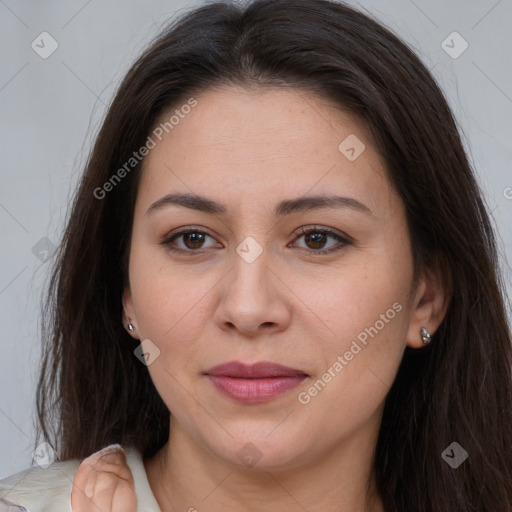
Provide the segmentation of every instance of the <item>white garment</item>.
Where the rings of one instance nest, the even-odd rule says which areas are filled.
[[[67,461],[55,461],[46,469],[36,466],[6,478],[0,481],[0,512],[7,511],[11,512],[27,510],[27,512],[72,512],[71,503],[72,482],[82,460],[74,459]],[[142,457],[139,451],[132,447],[126,447],[125,451],[127,462],[133,475],[138,503],[137,512],[161,512],[148,481]],[[20,508],[11,505],[18,505]]]

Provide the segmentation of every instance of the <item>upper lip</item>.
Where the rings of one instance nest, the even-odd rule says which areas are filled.
[[[247,364],[236,361],[232,361],[215,366],[206,371],[206,375],[230,377],[235,378],[263,378],[282,377],[307,376],[306,373],[300,370],[288,367],[275,363],[263,361],[252,364]]]

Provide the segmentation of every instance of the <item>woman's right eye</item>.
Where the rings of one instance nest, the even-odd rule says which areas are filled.
[[[215,241],[215,239],[203,231],[187,229],[173,234],[169,236],[162,243],[172,251],[179,252],[199,252],[199,250],[214,247],[222,247],[222,245]],[[209,245],[205,245],[208,239],[212,241]]]

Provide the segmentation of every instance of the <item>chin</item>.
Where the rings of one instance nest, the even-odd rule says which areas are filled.
[[[303,436],[296,436],[286,428],[278,432],[279,426],[274,422],[271,427],[262,429],[261,425],[246,425],[236,433],[228,428],[233,437],[227,435],[221,440],[209,440],[210,450],[229,464],[234,465],[238,468],[245,467],[249,470],[258,471],[271,471],[292,469],[305,463],[306,454],[309,450]]]

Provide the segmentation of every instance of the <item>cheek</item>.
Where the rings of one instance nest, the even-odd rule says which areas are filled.
[[[130,265],[130,283],[134,307],[141,336],[152,339],[165,345],[174,340],[186,343],[186,338],[193,339],[201,324],[198,319],[207,314],[205,309],[208,293],[216,281],[215,276],[211,273],[197,270],[190,272],[190,267],[175,265],[171,266],[163,249],[143,248],[133,250]]]
[[[163,262],[160,253],[148,250],[134,250],[130,264],[130,286],[140,339],[144,340],[149,339],[158,348],[158,356],[148,367],[151,378],[159,394],[168,408],[178,414],[187,410],[192,417],[201,411],[194,411],[195,402],[190,400],[190,384],[187,373],[197,375],[201,349],[200,342],[206,321],[211,317],[208,292],[216,282],[205,273],[194,275],[182,271]]]
[[[348,431],[362,423],[379,410],[393,382],[403,354],[408,326],[409,288],[412,269],[404,259],[401,265],[395,265],[396,260],[391,258],[372,261],[372,265],[353,268],[351,272],[346,271],[337,283],[324,288],[318,296],[317,309],[324,312],[324,319],[334,333],[330,340],[324,339],[320,348],[325,367],[313,378],[309,387],[301,398],[305,407],[310,408],[308,417],[320,417],[328,427],[332,425],[332,436],[337,435],[340,425]],[[384,260],[394,264],[381,264]]]
[[[315,425],[322,425],[322,436],[318,441],[319,445],[328,444],[330,440],[349,436],[381,412],[386,397],[394,380],[404,351],[407,328],[406,307],[399,301],[394,301],[396,294],[378,298],[360,291],[352,293],[353,301],[359,305],[344,309],[344,314],[338,313],[336,323],[332,323],[333,329],[338,336],[335,342],[320,341],[321,345],[316,348],[314,356],[321,353],[323,363],[317,374],[313,375],[308,385],[297,397],[303,415],[305,428],[316,430]]]
[[[333,332],[334,340],[322,340],[322,348],[324,363],[328,369],[338,362],[335,373],[342,375],[342,379],[337,379],[339,385],[344,380],[342,387],[354,391],[356,383],[372,374],[379,377],[387,384],[391,385],[403,353],[408,326],[405,298],[402,294],[389,292],[378,296],[359,288],[350,294],[350,304],[338,302],[338,308],[331,309],[329,326]]]
[[[405,311],[407,305],[411,278],[407,262],[397,263],[388,257],[389,265],[383,257],[374,257],[363,263],[361,257],[357,263],[351,263],[323,280],[316,281],[313,287],[309,281],[303,283],[302,296],[307,297],[307,305],[331,328],[330,339],[326,339],[328,347],[333,347],[333,340],[337,348],[341,348],[360,333],[377,324],[378,331],[387,332],[397,329],[403,331],[403,327],[407,320],[405,313],[399,314],[398,309]]]

